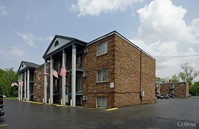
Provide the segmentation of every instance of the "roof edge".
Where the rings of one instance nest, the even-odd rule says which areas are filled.
[[[55,35],[53,39],[50,43],[50,44],[46,50],[43,56],[42,57],[44,60],[47,55],[48,57],[47,53],[50,48],[55,40],[56,40],[56,38],[66,39],[67,40],[72,40],[68,43],[75,42],[80,42],[84,44],[85,46],[87,43],[87,42],[80,40],[76,38],[70,37],[59,35]]]
[[[113,31],[108,33],[102,36],[100,36],[100,37],[93,40],[89,42],[88,41],[88,46],[96,42],[108,37],[115,34],[130,44],[138,50],[140,51],[149,57],[154,60],[156,60],[156,59],[146,52],[133,43],[128,39],[115,30]]]

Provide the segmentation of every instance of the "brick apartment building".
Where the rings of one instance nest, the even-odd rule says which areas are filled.
[[[35,100],[38,101],[51,104],[58,103],[63,105],[67,104],[68,105],[74,106],[78,105],[88,107],[103,107],[107,108],[141,104],[142,103],[155,103],[155,59],[117,32],[113,31],[94,40],[88,43],[75,38],[57,35],[53,39],[43,56],[45,63],[36,68],[35,95]],[[60,73],[62,68],[66,69],[66,76],[62,76],[58,75],[58,77],[53,76],[54,72]]]
[[[188,97],[189,95],[189,86],[188,82],[180,82],[174,83],[176,82],[168,82],[170,83],[166,83],[160,84],[160,92],[161,94],[165,93],[169,94],[173,94],[177,97]]]
[[[23,61],[22,61],[19,67],[18,72],[18,79],[19,83],[18,94],[18,99],[21,100],[25,100],[29,101],[30,100],[34,100],[35,92],[34,94],[35,89],[34,91],[35,77],[35,72],[36,68],[40,65],[31,62]]]

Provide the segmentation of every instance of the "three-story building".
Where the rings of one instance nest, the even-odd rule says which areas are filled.
[[[106,107],[104,108],[118,107],[130,105],[134,105],[144,103],[155,103],[155,75],[156,63],[155,59],[116,31],[113,31],[90,42],[85,42],[78,39],[64,36],[56,35],[50,44],[43,56],[45,63],[36,69],[37,77],[35,85],[36,90],[41,92],[37,92],[35,97],[37,101],[41,101],[45,103],[51,103],[49,104],[58,103],[64,105],[69,105],[74,106],[79,105],[87,107]],[[66,75],[59,74],[64,68]]]

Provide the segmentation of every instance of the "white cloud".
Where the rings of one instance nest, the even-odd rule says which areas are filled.
[[[35,37],[30,33],[20,33],[16,31],[15,31],[17,35],[18,35],[24,40],[25,44],[26,44],[32,47],[37,47],[35,43],[36,40],[40,40],[39,39]]]
[[[199,39],[199,18],[197,18],[192,21],[190,26],[189,27],[190,30],[194,36],[198,39]]]
[[[19,61],[24,59],[25,51],[20,48],[16,46],[11,46],[13,47],[8,46],[8,45],[3,47],[1,46],[2,44],[0,46],[0,61],[1,59],[0,67],[3,68],[13,68],[13,66],[16,71],[18,69],[18,65]]]
[[[24,50],[21,49],[17,47],[10,47],[2,49],[0,53],[2,60],[4,60],[4,64],[11,65],[9,64],[10,62],[11,61],[15,61],[20,58],[22,57],[22,59],[25,53]]]
[[[173,4],[171,0],[153,0],[149,5],[142,8],[138,10],[140,22],[139,32],[138,36],[142,38],[144,36],[146,40],[150,40],[157,41],[155,40],[168,41],[177,40],[179,41],[193,43],[199,43],[199,37],[197,37],[194,33],[199,30],[194,30],[195,26],[199,27],[199,23],[198,19],[190,25],[188,27],[186,24],[184,17],[187,11],[187,10],[183,8],[180,6],[178,7]]]
[[[24,51],[16,47],[13,47],[10,52],[11,57],[22,57],[24,55]]]
[[[184,19],[185,15],[187,11],[186,9],[179,6],[174,5],[171,0],[153,0],[147,5],[137,11],[139,15],[140,25],[138,31],[138,35],[131,41],[133,42],[148,53],[156,58],[157,72],[157,76],[166,77],[170,76],[179,72],[180,70],[180,65],[187,62],[195,66],[199,67],[198,57],[174,57],[172,56],[187,55],[191,55],[198,54],[192,46],[199,43],[199,18],[194,19],[189,26]]]
[[[100,14],[101,13],[105,13],[119,11],[125,10],[127,8],[133,6],[133,4],[138,3],[136,2],[140,2],[143,0],[78,0],[78,2],[77,3],[72,5],[71,8],[72,10],[79,11],[79,16],[87,15],[91,15],[96,16]]]
[[[0,6],[0,16],[4,16],[8,14],[5,7],[4,6]]]
[[[20,57],[23,57],[25,52],[23,51],[25,50],[23,50],[18,47],[11,47],[7,46],[9,47],[0,47],[0,54],[1,60],[6,60],[2,62],[5,62],[9,60],[15,60]]]

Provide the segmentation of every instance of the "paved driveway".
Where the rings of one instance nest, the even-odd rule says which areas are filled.
[[[106,111],[95,109],[80,108],[62,107],[52,106],[41,104],[41,105],[23,102],[20,102],[16,100],[5,100],[5,107],[6,115],[0,118],[0,128],[5,129],[187,129],[199,129],[199,97],[191,97],[193,98],[178,99],[158,100],[156,104],[143,105],[126,107],[121,108],[117,110],[111,111]]]

